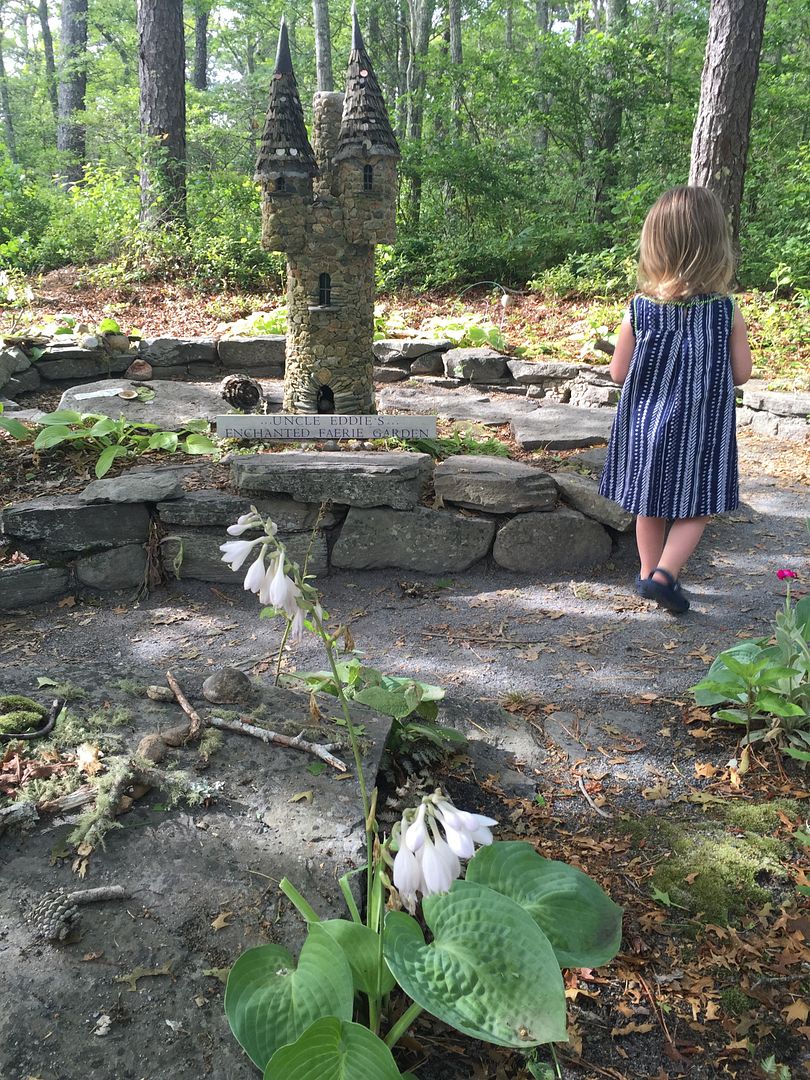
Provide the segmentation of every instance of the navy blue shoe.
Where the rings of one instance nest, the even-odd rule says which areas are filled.
[[[643,597],[654,601],[661,607],[673,614],[683,614],[690,608],[690,604],[683,592],[679,583],[670,572],[658,566],[653,572],[661,575],[666,578],[665,582],[656,581],[652,575],[644,580],[638,579],[638,590]]]

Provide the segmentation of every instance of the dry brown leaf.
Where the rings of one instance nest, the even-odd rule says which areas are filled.
[[[662,780],[659,783],[643,789],[641,793],[643,797],[648,800],[659,800],[667,798],[670,794],[670,788],[667,782]]]
[[[807,1001],[801,1000],[796,1000],[785,1010],[782,1011],[788,1024],[798,1021],[800,1024],[804,1024],[810,1014],[810,1005]]]
[[[62,608],[69,608],[74,607],[77,601],[75,596],[66,596],[57,603],[57,607]]]
[[[79,745],[76,751],[76,766],[79,771],[84,773],[88,776],[93,776],[100,772],[104,767],[100,760],[102,754],[99,748],[88,743],[84,743]]]
[[[709,779],[714,777],[721,770],[710,763],[696,763],[694,765],[696,776]]]
[[[216,932],[230,925],[230,920],[233,916],[233,912],[229,911],[223,911],[212,921],[211,926]]]

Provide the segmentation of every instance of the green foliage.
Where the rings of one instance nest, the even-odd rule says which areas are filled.
[[[19,421],[13,418],[3,416],[4,407],[0,402],[0,429],[4,430],[19,441],[28,441],[32,436],[32,432]]]
[[[387,449],[404,449],[428,454],[438,461],[443,460],[450,456],[470,454],[509,457],[509,448],[501,441],[493,437],[481,438],[469,431],[457,431],[448,436],[442,436],[435,439],[421,439],[413,440],[394,438],[375,440],[375,444]]]
[[[284,335],[287,331],[287,314],[286,307],[279,307],[269,311],[256,311],[249,315],[230,324],[227,328],[224,336]]]
[[[316,1021],[293,1043],[278,1050],[265,1070],[264,1080],[371,1080],[400,1080],[401,1074],[388,1047],[366,1027],[329,1016]]]
[[[402,720],[414,713],[426,720],[435,720],[438,712],[438,703],[445,695],[445,691],[440,687],[406,678],[386,675],[376,669],[363,665],[357,657],[337,664],[337,671],[344,694],[350,699],[366,705],[380,713]],[[316,672],[298,672],[288,678],[302,682],[313,692],[322,692],[338,697],[338,688],[332,672],[320,671]]]
[[[43,718],[47,715],[48,709],[35,701],[22,695],[2,695],[0,699],[0,734],[10,734],[35,730],[41,726]]]
[[[430,336],[437,338],[445,338],[452,342],[455,347],[478,347],[488,345],[499,351],[505,350],[508,346],[500,328],[491,322],[474,313],[460,313],[449,317],[432,317],[424,323],[422,329]]]
[[[175,453],[179,451],[192,455],[219,453],[216,444],[204,433],[208,428],[208,421],[188,421],[179,432],[161,431],[157,425],[143,422],[130,422],[122,417],[115,421],[101,414],[81,414],[72,410],[58,410],[43,417],[37,422],[42,426],[34,441],[35,450],[48,450],[67,444],[86,450],[96,455],[95,474],[99,479],[105,475],[117,459],[155,452]],[[24,436],[16,435],[14,430],[9,431],[17,438],[30,437],[28,429],[24,428]]]
[[[529,288],[544,295],[559,297],[601,297],[628,293],[634,289],[636,266],[635,253],[627,247],[615,246],[603,251],[576,253],[567,256],[563,262],[552,268],[545,270],[528,282]]]

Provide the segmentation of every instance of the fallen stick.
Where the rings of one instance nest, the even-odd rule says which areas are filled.
[[[210,726],[218,729],[251,736],[269,744],[275,744],[304,751],[317,757],[341,772],[346,772],[348,767],[344,762],[331,753],[328,745],[313,743],[303,739],[301,735],[292,737],[267,729],[256,726],[252,723],[250,717],[240,717],[238,721],[233,721],[218,717],[212,717],[207,720]]]
[[[60,813],[77,809],[96,798],[96,789],[91,785],[84,785],[70,793],[49,801],[38,804],[38,811],[49,813]]]
[[[203,723],[198,713],[194,710],[171,672],[167,670],[166,675],[167,683],[173,692],[179,704],[190,720],[190,724],[186,741],[197,739],[202,731]]]
[[[578,777],[578,786],[581,793],[591,808],[600,816],[607,819],[613,817],[610,813],[597,806],[585,788],[582,776]]]

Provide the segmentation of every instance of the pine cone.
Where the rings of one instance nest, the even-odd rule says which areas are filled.
[[[57,890],[45,895],[31,910],[29,920],[33,925],[36,935],[50,941],[64,941],[70,934],[79,918],[79,907],[64,890]]]

